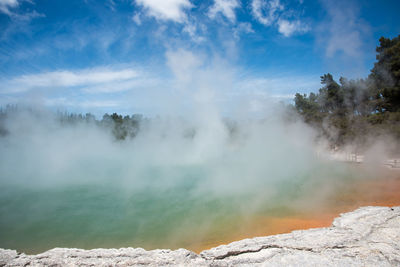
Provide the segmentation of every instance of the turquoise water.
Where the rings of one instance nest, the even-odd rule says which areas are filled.
[[[309,173],[299,173],[295,179],[278,180],[273,182],[267,179],[250,188],[242,186],[247,190],[224,192],[223,185],[216,191],[212,189],[205,189],[200,186],[208,172],[199,168],[182,168],[175,170],[176,180],[169,186],[157,186],[157,180],[162,181],[165,170],[154,168],[142,179],[151,181],[138,187],[126,186],[118,179],[105,181],[101,185],[94,183],[68,184],[44,186],[30,186],[3,184],[1,188],[0,201],[0,247],[10,248],[29,253],[37,253],[55,247],[95,248],[100,247],[143,247],[147,249],[161,248],[196,247],[226,239],[238,229],[242,227],[248,218],[255,215],[266,216],[282,216],[299,212],[294,204],[302,200],[314,202],[318,197],[310,198],[310,193],[320,190],[321,186],[329,184],[325,179],[317,179],[324,176],[347,177],[351,174],[345,167],[326,167],[309,170]]]
[[[131,140],[115,141],[107,132],[92,125],[63,126],[27,116],[10,120],[10,134],[0,139],[0,247],[14,249],[29,253],[41,252],[54,247],[66,247],[89,248],[108,247],[179,248],[198,249],[237,238],[239,233],[252,232],[252,219],[259,217],[296,215],[307,209],[312,210],[326,200],[332,192],[354,176],[346,165],[324,161],[318,158],[313,150],[314,138],[301,124],[285,125],[277,118],[263,122],[243,122],[235,134],[229,134],[223,123],[209,118],[198,127],[195,137],[183,136],[187,125],[156,120],[142,129],[140,134]]]
[[[0,211],[2,215],[0,221],[0,247],[15,248],[25,251],[37,251],[58,246],[87,248],[102,247],[139,246],[150,248],[155,247],[172,246],[179,241],[180,236],[184,240],[185,235],[197,235],[191,231],[202,231],[201,227],[206,227],[217,221],[223,221],[234,215],[235,201],[203,197],[192,196],[187,188],[183,188],[165,191],[147,190],[140,192],[130,193],[111,186],[98,187],[100,186],[72,186],[60,189],[34,190],[18,188],[8,188],[0,197]]]

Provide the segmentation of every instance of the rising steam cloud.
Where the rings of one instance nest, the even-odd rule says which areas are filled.
[[[1,217],[3,241],[2,246],[29,248],[30,241],[43,235],[48,239],[39,245],[37,249],[60,245],[88,247],[95,246],[119,246],[123,245],[152,247],[189,245],[181,240],[197,242],[211,229],[227,218],[241,222],[241,218],[273,210],[283,206],[287,208],[299,205],[313,193],[312,201],[307,203],[311,208],[326,195],[327,190],[347,177],[344,168],[322,160],[315,151],[315,142],[316,133],[282,105],[267,100],[249,96],[237,102],[228,116],[221,100],[233,85],[233,71],[226,62],[216,60],[209,63],[185,49],[167,52],[168,65],[174,75],[175,93],[163,100],[165,114],[157,118],[143,120],[136,138],[116,141],[109,130],[100,127],[93,122],[86,122],[70,125],[61,124],[56,114],[43,110],[28,111],[24,109],[10,115],[2,124],[8,133],[0,138],[0,182],[4,193],[1,198],[2,214],[9,214]],[[55,229],[52,237],[44,229],[33,231],[45,223],[47,229]],[[27,234],[26,229],[39,235],[23,237],[14,233]],[[49,201],[45,196],[52,196],[59,200]],[[194,228],[198,233],[187,238]],[[74,230],[62,232],[63,227]],[[91,240],[90,245],[84,240]]]

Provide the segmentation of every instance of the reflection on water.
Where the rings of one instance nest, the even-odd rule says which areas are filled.
[[[349,164],[338,169],[314,170],[312,178],[302,177],[256,189],[250,193],[230,195],[217,195],[209,191],[196,191],[196,179],[186,179],[178,186],[165,189],[154,187],[143,188],[139,191],[124,190],[112,184],[94,185],[88,184],[51,188],[32,189],[19,186],[2,186],[0,198],[0,247],[16,249],[28,253],[37,253],[55,247],[75,247],[82,248],[111,247],[143,247],[147,249],[184,247],[198,252],[204,249],[243,238],[289,232],[293,230],[329,226],[334,218],[340,213],[352,210],[360,206],[371,205],[400,205],[400,171],[390,170],[386,168],[371,173],[360,165]],[[332,180],[316,179],[316,175],[332,175]]]

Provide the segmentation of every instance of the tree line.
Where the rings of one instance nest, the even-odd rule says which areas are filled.
[[[87,124],[94,125],[104,130],[111,131],[111,132],[116,140],[124,140],[130,138],[134,138],[138,133],[142,123],[148,120],[140,114],[126,115],[125,116],[115,113],[109,114],[105,113],[101,119],[97,119],[92,113],[81,114],[62,112],[57,112],[55,118],[56,122],[63,126],[71,126],[81,124]],[[6,136],[8,132],[6,124],[6,120],[23,111],[27,112],[32,116],[43,117],[44,113],[31,108],[21,108],[16,105],[8,105],[4,108],[0,108],[0,136]],[[44,120],[50,120],[47,116]],[[15,120],[18,118],[10,118]]]
[[[127,138],[134,138],[138,134],[143,117],[141,114],[127,115],[124,116],[116,113],[112,113],[111,115],[107,113],[104,114],[101,120],[96,120],[95,116],[90,113],[86,113],[85,115],[80,114],[68,113],[58,113],[58,117],[59,121],[63,124],[90,123],[94,123],[100,127],[110,130],[114,137],[118,140],[124,140]]]
[[[383,37],[379,39],[380,44],[376,49],[376,61],[367,78],[352,80],[340,77],[338,83],[329,72],[320,77],[322,86],[317,93],[304,94],[296,93],[294,100],[295,110],[301,115],[305,122],[318,129],[320,135],[328,139],[332,146],[339,146],[350,143],[354,145],[364,146],[372,137],[389,135],[400,142],[400,35],[392,39]]]

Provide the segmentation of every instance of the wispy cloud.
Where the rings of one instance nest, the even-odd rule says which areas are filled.
[[[315,78],[318,75],[294,75],[290,74],[282,75],[272,75],[264,74],[265,77],[253,76],[241,77],[241,79],[236,82],[236,88],[238,93],[243,93],[259,95],[264,95],[265,97],[282,98],[292,98],[296,92],[300,92],[300,93],[313,91],[317,90],[320,85],[319,80]]]
[[[334,2],[323,0],[322,3],[327,13],[327,17],[326,21],[320,24],[317,34],[318,41],[320,42],[321,46],[325,48],[325,55],[328,57],[333,57],[337,52],[341,52],[346,56],[357,58],[361,56],[362,52],[362,47],[364,43],[363,37],[368,34],[370,30],[368,24],[361,19],[358,14],[359,9],[353,1],[336,1]]]
[[[118,101],[109,101],[105,100],[107,101],[84,101],[77,104],[79,106],[85,108],[97,108],[114,107],[118,107],[121,103]]]
[[[248,34],[249,33],[254,33],[254,31],[251,24],[247,22],[240,22],[233,30],[233,34],[236,39],[240,39],[239,38],[242,33]]]
[[[35,18],[42,17],[46,16],[45,15],[39,13],[35,10],[28,12],[19,12],[18,9],[19,8],[21,4],[21,0],[0,0],[0,13],[3,13],[7,15],[14,20],[29,22],[31,20]],[[34,2],[30,0],[25,0],[25,2],[27,2],[31,4],[34,4]]]
[[[5,93],[16,93],[28,91],[33,89],[50,88],[75,87],[85,87],[122,81],[132,80],[138,76],[138,72],[132,69],[112,70],[110,69],[101,68],[97,69],[87,69],[79,71],[55,71],[36,74],[22,75],[3,82],[0,92]]]
[[[111,108],[118,107],[121,103],[120,101],[108,100],[99,100],[87,101],[89,100],[80,101],[68,99],[64,97],[59,97],[61,98],[48,98],[44,99],[44,103],[46,106],[67,107],[76,107],[89,109],[96,108]]]
[[[137,25],[141,25],[142,21],[140,15],[140,13],[136,13],[132,16],[132,19]]]
[[[180,23],[185,22],[187,18],[185,11],[185,9],[189,9],[194,7],[192,3],[188,0],[135,0],[138,5],[143,7],[147,15],[155,18],[159,20],[171,20]]]
[[[297,32],[298,33],[304,33],[309,31],[309,26],[302,23],[298,20],[291,21],[284,19],[280,19],[277,21],[278,27],[278,31],[285,36],[288,37],[292,35]]]
[[[255,18],[262,24],[266,26],[270,26],[278,17],[278,12],[283,10],[285,8],[281,4],[279,0],[263,1],[265,0],[253,0],[251,4],[252,13]]]
[[[167,85],[165,83],[161,82],[161,80],[154,77],[151,77],[147,75],[140,75],[140,77],[134,77],[130,79],[124,80],[113,81],[104,83],[97,84],[92,86],[86,86],[81,89],[83,93],[94,94],[110,94],[138,89],[140,90],[145,89],[158,87]]]
[[[99,115],[105,112],[129,112],[141,110],[147,110],[152,113],[155,103],[155,98],[159,97],[161,93],[168,95],[171,89],[167,79],[161,74],[156,75],[153,71],[149,72],[144,68],[139,69],[131,65],[123,66],[103,66],[94,68],[75,70],[63,70],[16,76],[10,79],[0,79],[0,105],[15,104],[31,106],[46,106],[54,109],[67,110],[81,112],[95,112]],[[161,97],[160,103],[166,98]]]
[[[0,12],[2,12],[8,15],[10,15],[13,13],[10,10],[10,9],[18,7],[19,4],[17,0],[0,0]]]
[[[226,17],[226,18],[232,22],[236,22],[236,18],[235,9],[240,7],[240,4],[238,0],[214,0],[214,4],[209,8],[208,16],[212,19],[213,19],[218,15],[216,14],[221,14]]]
[[[288,37],[296,33],[304,33],[309,31],[310,27],[302,22],[297,18],[291,18],[293,15],[293,10],[286,10],[284,5],[278,0],[253,0],[251,3],[251,9],[253,17],[260,23],[266,26],[276,26],[279,32],[286,37]]]
[[[31,5],[36,4],[31,0],[0,0],[0,15],[4,14],[9,17],[9,21],[3,21],[5,25],[1,25],[0,30],[0,40],[6,40],[11,36],[16,33],[31,33],[31,27],[30,23],[33,19],[37,18],[41,18],[45,17],[45,14],[39,13],[31,7],[27,8],[24,7],[23,3],[27,3]]]
[[[196,43],[201,43],[205,41],[206,39],[205,35],[204,37],[204,32],[206,32],[206,27],[204,24],[198,23],[195,21],[191,21],[186,23],[182,30],[183,32],[187,33],[192,40],[193,41]]]

